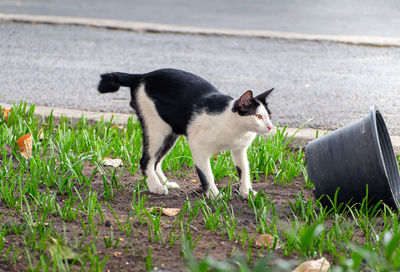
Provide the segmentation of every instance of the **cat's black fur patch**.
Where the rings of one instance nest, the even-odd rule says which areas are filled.
[[[196,166],[196,170],[198,174],[202,187],[204,192],[207,192],[209,188],[209,185],[207,180],[204,174],[201,170],[201,169]]]
[[[259,108],[260,102],[255,99],[252,99],[251,104],[241,107],[238,106],[237,103],[235,103],[232,109],[233,112],[238,112],[238,114],[242,116],[246,116],[255,115],[255,114],[257,111],[258,106]]]
[[[187,126],[195,111],[200,111],[204,110],[210,114],[223,112],[233,98],[220,92],[210,83],[197,75],[187,72],[175,69],[162,69],[144,74],[111,73],[101,75],[101,80],[97,89],[102,93],[109,92],[115,92],[121,86],[126,86],[131,88],[132,101],[139,84],[144,84],[146,94],[152,99],[161,118],[172,127],[174,133],[187,135]]]
[[[98,91],[102,93],[113,92],[115,92],[119,90],[120,86],[119,81],[117,81],[115,75],[114,77],[112,73],[108,74],[103,74],[101,75],[101,79],[98,86]]]
[[[179,136],[173,133],[171,133],[165,137],[162,147],[156,152],[156,157],[155,168],[156,168],[161,159],[165,156],[167,152],[171,149],[175,142],[178,137]]]
[[[257,109],[260,104],[260,103],[255,100],[254,101],[251,105],[247,106],[244,110],[240,108],[237,109],[238,114],[242,116],[244,116],[255,115],[255,114],[257,111]]]
[[[242,171],[240,167],[238,166],[236,166],[236,169],[238,173],[239,179],[243,178],[241,177]]]
[[[141,75],[130,74],[126,73],[114,72],[114,73],[101,74],[101,79],[98,86],[98,91],[102,93],[115,92],[119,90],[120,86],[129,87],[133,89],[137,88],[140,82],[141,76]]]
[[[143,75],[142,81],[145,85],[145,92],[154,102],[158,113],[163,120],[171,126],[175,134],[187,134],[187,126],[192,117],[194,112],[204,110],[209,114],[223,112],[233,98],[227,95],[220,93],[212,84],[198,76],[188,72],[174,69],[161,69]]]
[[[265,107],[266,111],[270,116],[271,112],[268,107],[268,103],[266,101],[267,96],[272,92],[274,88],[273,88],[253,98],[252,91],[248,91],[237,100],[235,102],[232,108],[232,112],[238,112],[239,115],[244,116],[248,116],[253,115],[256,113],[257,109],[260,105],[261,104]]]

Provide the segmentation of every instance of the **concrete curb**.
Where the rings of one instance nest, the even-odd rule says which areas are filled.
[[[60,121],[61,117],[67,117],[72,124],[76,124],[80,120],[83,115],[90,123],[94,123],[102,119],[106,121],[110,121],[112,117],[114,121],[120,125],[126,125],[128,120],[132,115],[130,114],[119,113],[103,112],[85,111],[70,109],[53,108],[41,106],[35,106],[35,113],[40,116],[47,118],[52,112],[55,123]],[[285,132],[287,133],[288,137],[293,137],[292,141],[291,146],[297,148],[301,147],[304,148],[307,143],[315,139],[318,134],[320,136],[330,132],[329,130],[306,128],[299,129],[295,128],[286,128]],[[400,136],[391,135],[390,137],[392,142],[393,148],[396,155],[400,155]],[[0,103],[1,108],[9,109],[13,106],[9,104]]]
[[[54,122],[58,123],[62,117],[67,117],[72,125],[76,124],[83,116],[89,121],[87,122],[93,123],[101,120],[110,121],[112,117],[114,122],[120,125],[126,125],[128,121],[128,118],[132,116],[131,114],[118,113],[106,112],[84,111],[72,109],[56,108],[47,107],[43,106],[35,106],[35,113],[39,116],[43,116],[45,119],[51,115],[52,112]],[[0,101],[0,107],[8,109],[12,108],[13,105],[2,103]]]
[[[316,139],[317,133],[319,137],[327,133],[329,133],[332,131],[320,129],[304,128],[303,128],[299,130],[295,128],[287,128],[286,131],[287,132],[289,137],[293,136],[292,146],[297,147],[305,147],[306,144],[311,141],[315,139]],[[394,135],[390,135],[391,140],[394,152],[396,156],[400,155],[400,136]]]
[[[141,33],[164,33],[194,35],[216,36],[239,37],[248,37],[307,41],[327,41],[347,44],[386,47],[400,47],[400,38],[383,37],[363,36],[330,35],[308,34],[262,30],[245,30],[223,29],[196,27],[181,26],[141,22],[101,19],[57,16],[52,16],[21,14],[10,14],[0,13],[0,21],[24,23],[36,24],[69,25],[85,26],[101,28],[131,31]]]

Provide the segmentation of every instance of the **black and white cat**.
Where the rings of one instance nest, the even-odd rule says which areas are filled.
[[[214,153],[230,149],[241,181],[240,192],[244,198],[248,198],[251,187],[249,167],[247,156],[247,149],[257,134],[267,134],[273,127],[270,118],[270,112],[267,106],[266,99],[273,89],[254,97],[252,91],[247,91],[236,100],[229,96],[218,91],[211,83],[192,73],[174,69],[162,69],[144,74],[111,73],[102,74],[98,89],[100,93],[115,92],[122,86],[131,87],[131,104],[137,115],[143,130],[143,153],[140,163],[143,175],[147,177],[146,181],[150,192],[158,194],[168,194],[168,188],[180,188],[177,183],[169,181],[162,172],[161,164],[164,157],[174,145],[179,135],[186,135],[191,150],[195,166],[204,191],[207,196],[216,197],[219,192],[215,184],[210,164],[210,158]]]

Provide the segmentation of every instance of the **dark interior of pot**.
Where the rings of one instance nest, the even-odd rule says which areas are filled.
[[[379,140],[380,146],[382,151],[383,161],[384,165],[385,165],[390,187],[397,206],[399,209],[400,197],[400,178],[399,171],[396,159],[394,153],[389,134],[388,134],[385,123],[379,111],[376,111],[376,117],[377,129]]]

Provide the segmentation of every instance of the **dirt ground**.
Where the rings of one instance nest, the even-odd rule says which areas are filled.
[[[104,271],[145,271],[145,263],[150,247],[152,247],[152,264],[156,269],[166,271],[185,271],[185,264],[181,252],[181,246],[178,238],[174,246],[170,247],[169,242],[169,229],[177,217],[163,216],[161,227],[166,241],[164,245],[157,242],[150,242],[147,224],[141,224],[137,221],[132,222],[136,232],[129,236],[119,230],[115,218],[103,202],[104,219],[96,218],[99,228],[96,245],[97,253],[102,260],[106,255],[111,256],[106,263]],[[223,240],[220,233],[205,229],[205,223],[201,212],[192,222],[191,232],[195,238],[202,235],[194,249],[195,256],[199,258],[207,254],[217,259],[225,259],[231,256],[233,252],[241,252],[246,253],[239,242],[231,242],[226,236]],[[170,189],[168,195],[164,196],[154,195],[146,192],[148,199],[145,206],[149,208],[153,206],[171,208],[182,208],[188,198],[193,205],[196,199],[202,198],[201,185],[195,171],[189,170],[190,174],[184,178],[171,178],[182,187],[178,189]],[[261,177],[261,182],[253,181],[253,188],[257,191],[261,191],[268,194],[272,197],[277,213],[281,219],[285,220],[290,213],[287,202],[293,200],[293,196],[298,194],[302,188],[305,198],[313,198],[312,191],[304,188],[303,176],[295,179],[290,186],[273,185],[273,176]],[[132,209],[130,204],[132,200],[132,193],[136,182],[140,179],[140,174],[132,176],[127,170],[119,180],[125,188],[116,194],[114,200],[107,200],[122,223],[126,222]],[[241,198],[237,192],[239,184],[236,180],[233,186],[234,195],[228,205],[232,205],[237,221],[237,231],[245,227],[249,235],[256,232],[254,214],[249,206],[248,201]],[[59,235],[63,232],[71,247],[77,243],[83,247],[94,240],[94,236],[85,236],[79,219],[72,222],[63,221],[59,216],[54,216],[47,220],[53,221],[53,225]],[[23,217],[1,203],[0,212],[3,216],[1,224],[24,224]],[[9,271],[18,271],[25,270],[27,266],[21,250],[21,260],[13,265],[6,263],[0,263],[0,270]],[[104,237],[110,237],[111,228],[115,238],[122,238],[119,243],[118,248],[105,248]],[[6,247],[15,244],[22,247],[21,237],[10,233],[6,237]],[[100,194],[103,190],[103,182],[100,174],[96,174],[91,187]],[[253,251],[253,259],[256,260],[267,251],[254,246]],[[226,177],[216,183],[219,188],[227,186],[230,178]],[[65,197],[57,195],[57,202],[61,204]],[[84,169],[90,175],[93,165]],[[274,253],[279,257],[283,257],[278,248]],[[74,264],[75,269],[80,270],[81,264]],[[38,255],[34,251],[32,256]]]

